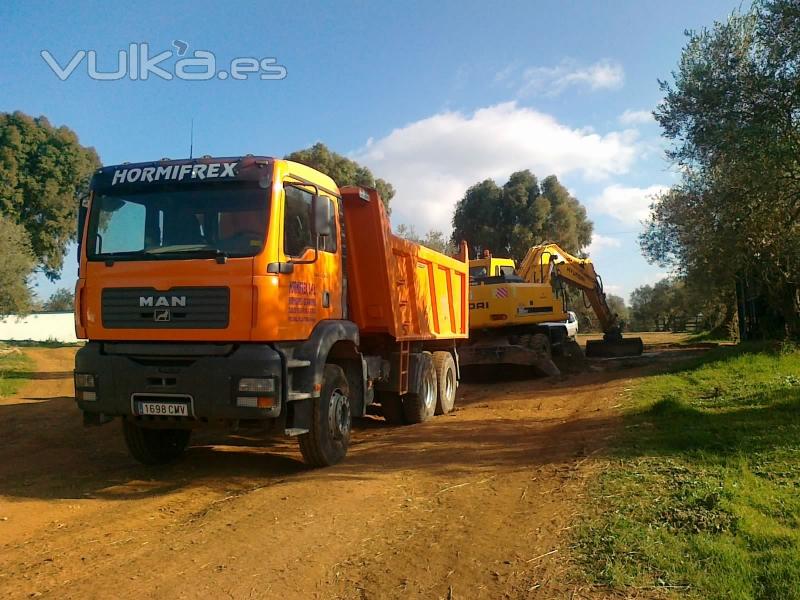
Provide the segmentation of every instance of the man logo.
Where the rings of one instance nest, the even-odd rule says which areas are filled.
[[[171,313],[169,309],[162,310],[158,310],[154,311],[154,318],[153,316],[155,322],[169,322],[171,319]]]
[[[170,296],[169,298],[166,296],[139,296],[139,307],[142,308],[146,306],[170,306],[174,307],[179,306],[186,307],[186,296]]]

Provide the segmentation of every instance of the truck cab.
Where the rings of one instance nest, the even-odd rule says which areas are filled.
[[[407,347],[405,378],[398,378],[397,349],[391,344],[370,344],[370,354],[363,353],[360,326],[348,317],[348,267],[342,192],[329,177],[300,163],[250,155],[245,157],[197,159],[116,165],[99,169],[93,177],[90,197],[80,211],[79,279],[76,288],[76,332],[89,342],[77,353],[75,372],[76,400],[87,424],[102,424],[120,417],[129,450],[143,463],[162,463],[177,457],[188,444],[190,430],[204,425],[251,426],[298,436],[305,460],[314,465],[332,464],[343,458],[349,443],[351,417],[364,415],[378,387],[408,396],[421,376]],[[353,189],[348,192],[356,214],[361,204],[381,202],[375,190]],[[381,208],[373,204],[367,213],[378,227],[389,227]],[[383,264],[383,271],[388,278],[391,265]],[[435,338],[447,339],[447,331]]]

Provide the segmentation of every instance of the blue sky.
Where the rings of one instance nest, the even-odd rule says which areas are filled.
[[[529,167],[541,178],[553,173],[586,205],[597,235],[590,252],[610,291],[626,296],[638,285],[655,282],[663,273],[643,260],[635,240],[651,194],[676,180],[664,159],[659,129],[648,115],[661,97],[657,79],[665,79],[676,66],[686,30],[712,24],[740,6],[739,0],[642,0],[503,2],[493,6],[484,2],[330,3],[214,2],[62,3],[13,0],[0,5],[1,39],[4,60],[0,65],[0,111],[20,110],[75,129],[83,144],[94,146],[105,164],[188,155],[190,121],[195,121],[195,154],[234,155],[249,153],[281,155],[319,141],[366,164],[394,184],[393,224],[413,224],[419,233],[431,228],[448,231],[453,206],[470,184],[491,176],[502,184],[512,171]],[[118,52],[137,42],[148,42],[152,55],[171,50],[176,39],[189,43],[188,55],[199,49],[215,53],[218,69],[237,57],[274,58],[288,73],[283,80],[248,80],[166,81],[154,76],[147,81],[94,81],[87,76],[87,58],[62,82],[39,55],[46,49],[63,67],[78,50],[95,50],[100,71],[114,70]],[[37,279],[37,293],[45,298],[57,287],[74,285],[74,255],[68,256],[62,279],[54,284]]]

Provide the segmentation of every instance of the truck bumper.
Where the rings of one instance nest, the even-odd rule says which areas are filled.
[[[76,401],[87,423],[103,423],[114,417],[136,418],[146,425],[158,426],[169,423],[190,426],[214,421],[277,420],[285,413],[285,361],[281,354],[266,344],[140,343],[120,343],[90,342],[77,352],[75,366],[75,373],[93,375],[94,389],[76,389]],[[273,397],[270,407],[244,406],[239,404],[258,404],[252,393],[248,402],[236,400],[249,395],[238,391],[240,378],[269,378],[274,381],[273,392],[257,394],[263,397]],[[142,402],[184,403],[189,407],[188,416],[159,416],[143,414]]]

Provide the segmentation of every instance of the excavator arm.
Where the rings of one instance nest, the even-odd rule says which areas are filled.
[[[608,305],[601,278],[596,272],[592,261],[587,258],[578,258],[565,251],[557,244],[550,242],[531,247],[517,269],[517,274],[526,281],[533,283],[553,283],[558,279],[577,289],[581,290],[598,318],[604,334],[604,339],[587,342],[587,356],[624,356],[633,354],[638,355],[644,350],[641,338],[622,339],[622,325],[617,314],[612,311]]]

